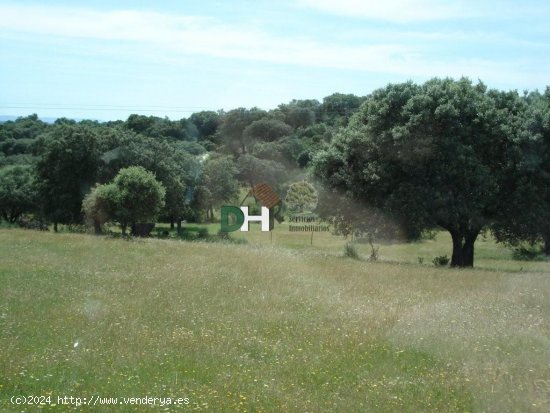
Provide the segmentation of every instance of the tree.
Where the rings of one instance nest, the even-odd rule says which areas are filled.
[[[264,141],[271,142],[292,134],[292,128],[284,122],[278,120],[263,118],[253,122],[244,129],[243,134],[248,141]]]
[[[107,184],[107,188],[100,189],[100,193],[105,196],[101,198],[106,200],[108,204],[107,210],[114,211],[113,218],[120,223],[123,233],[125,233],[128,226],[132,227],[139,223],[154,222],[164,205],[165,190],[161,183],[156,180],[154,174],[139,166],[132,166],[127,168],[121,169],[111,184]]]
[[[143,135],[155,138],[168,138],[178,140],[194,140],[198,133],[196,127],[185,119],[173,121],[167,118],[163,118],[152,116],[148,116],[133,114],[128,117],[126,123],[126,127],[130,130]]]
[[[231,153],[237,156],[240,154],[246,154],[250,140],[249,136],[245,135],[244,132],[245,128],[253,122],[265,116],[265,112],[257,108],[248,109],[244,108],[237,108],[226,113],[222,118],[220,129],[221,136],[227,150]]]
[[[278,106],[278,111],[282,112],[282,120],[289,125],[291,125],[294,129],[307,127],[313,125],[320,116],[322,105],[316,100],[293,100],[287,104],[282,104]]]
[[[312,211],[316,208],[318,200],[318,195],[313,185],[306,181],[299,182],[296,182],[290,185],[285,198],[285,202],[290,210],[301,212],[308,211]]]
[[[83,201],[82,208],[85,218],[87,224],[93,226],[95,234],[97,235],[101,234],[103,225],[115,216],[117,205],[117,189],[115,185],[111,183],[112,184],[97,185],[86,195]]]
[[[40,120],[36,114],[25,117],[20,117],[13,121],[8,121],[0,124],[0,142],[11,139],[15,140],[24,139],[32,140],[37,138],[40,135],[48,130],[51,126]]]
[[[205,161],[200,182],[197,189],[196,200],[197,205],[206,211],[207,220],[214,221],[214,207],[230,201],[238,195],[239,191],[239,187],[238,182],[235,177],[237,173],[237,169],[234,162],[228,157],[221,156],[211,158]]]
[[[498,241],[513,245],[525,242],[533,244],[540,241],[544,241],[544,253],[550,256],[550,88],[543,94],[535,92],[525,96],[525,101],[528,105],[525,120],[525,133],[518,140],[521,149],[516,155],[514,162],[509,163],[509,179],[506,186],[509,196],[506,209],[501,209],[493,228],[494,235]]]
[[[196,127],[198,131],[198,141],[207,140],[212,140],[213,136],[217,131],[220,121],[220,117],[219,113],[212,111],[200,111],[192,114],[189,119]]]
[[[103,155],[104,164],[101,169],[100,182],[105,182],[113,178],[120,169],[132,166],[140,166],[154,173],[156,177],[163,185],[166,190],[165,206],[161,215],[172,223],[177,223],[179,229],[181,221],[187,212],[189,201],[187,194],[190,187],[196,184],[196,172],[198,165],[196,157],[188,153],[185,149],[189,142],[171,141],[161,138],[152,138],[134,134],[128,131],[119,130],[112,136],[104,137],[108,143],[106,147],[112,148]]]
[[[285,167],[280,163],[272,160],[260,159],[254,156],[246,154],[238,158],[238,173],[237,178],[242,182],[252,187],[259,183],[267,183],[274,189],[279,190],[282,182],[286,181],[286,176]]]
[[[36,165],[36,172],[38,180],[38,188],[44,215],[54,223],[54,230],[57,230],[57,223],[69,224],[82,222],[81,207],[84,196],[90,189],[95,182],[100,160],[97,131],[87,126],[62,124],[54,127],[51,132],[39,139],[38,144],[38,153],[40,157]]]
[[[519,133],[518,120],[523,114],[518,95],[511,92],[497,103],[498,92],[488,92],[482,83],[475,85],[465,78],[456,81],[451,79],[433,79],[420,86],[411,82],[392,85],[376,91],[369,97],[344,131],[339,135],[328,149],[320,152],[313,161],[315,174],[330,187],[339,190],[352,199],[381,211],[399,225],[411,236],[425,228],[439,226],[450,232],[453,242],[452,266],[473,266],[475,241],[482,228],[490,224],[504,204],[508,194],[504,185],[507,177],[506,163],[515,147],[514,141]]]
[[[335,93],[329,96],[328,96],[323,99],[322,109],[325,121],[331,125],[346,126],[350,118],[358,109],[364,99],[352,94]]]
[[[27,165],[16,165],[12,166],[7,166],[0,169],[0,215],[8,222],[15,223],[23,213],[34,211],[37,206],[37,194],[32,167]]]

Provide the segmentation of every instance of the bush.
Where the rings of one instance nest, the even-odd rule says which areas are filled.
[[[135,223],[131,225],[131,235],[136,236],[142,237],[146,237],[150,236],[151,233],[155,226],[155,223]]]
[[[67,231],[67,232],[74,233],[81,233],[79,234],[87,233],[89,232],[88,228],[86,225],[76,224],[69,224],[65,227]]]
[[[49,231],[48,225],[44,222],[35,218],[29,218],[25,216],[21,216],[18,221],[18,224],[21,228],[37,230],[45,231]]]
[[[512,255],[514,260],[527,261],[531,261],[539,259],[540,250],[532,246],[529,247],[521,246],[514,249]]]
[[[219,231],[216,238],[212,237],[211,238],[216,241],[229,242],[227,243],[236,244],[247,244],[247,240],[244,238],[233,238],[230,233]]]
[[[344,256],[347,257],[355,259],[359,259],[359,255],[355,247],[352,243],[346,243],[344,247]]]
[[[159,238],[161,238],[166,239],[164,238],[169,238],[170,234],[168,230],[161,228],[157,228],[156,231],[156,236]]]
[[[447,266],[448,265],[450,260],[448,256],[446,255],[442,256],[435,257],[432,261],[432,263],[437,267]]]

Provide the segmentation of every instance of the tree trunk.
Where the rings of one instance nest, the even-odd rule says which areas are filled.
[[[449,231],[451,234],[453,245],[453,250],[451,262],[451,267],[473,267],[474,259],[474,245],[480,230],[472,230],[465,233],[457,231]]]
[[[53,224],[54,233],[55,231],[57,234],[58,230],[58,224],[59,223],[55,222]]]
[[[470,234],[465,237],[465,241],[463,247],[463,267],[473,267],[474,261],[474,244],[477,237],[478,233]]]
[[[177,224],[177,230],[176,230],[178,235],[180,235],[182,231],[182,227],[181,223],[182,223],[181,219],[178,218],[176,222]]]
[[[550,256],[550,233],[547,233],[543,235],[544,245],[544,254],[548,256]]]
[[[170,229],[173,230],[174,230],[174,220],[172,217],[170,220]]]
[[[94,231],[95,235],[100,235],[102,234],[102,230],[101,225],[98,221],[94,220],[93,224],[94,226]]]
[[[451,261],[451,267],[461,267],[463,266],[462,243],[462,238],[457,231],[450,231],[452,239],[453,245],[453,249]]]
[[[210,222],[214,222],[214,213],[212,205],[210,208]]]

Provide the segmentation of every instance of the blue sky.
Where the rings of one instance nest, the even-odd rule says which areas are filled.
[[[365,95],[389,83],[410,80],[421,82],[435,76],[480,79],[490,87],[522,90],[544,89],[550,82],[550,1],[445,1],[429,0],[365,1],[355,0],[235,1],[92,1],[6,2],[0,0],[0,115],[25,115],[36,112],[43,117],[67,117],[102,119],[125,119],[131,113],[149,114],[179,119],[196,111],[258,106],[267,110],[292,99],[322,98],[335,92]]]

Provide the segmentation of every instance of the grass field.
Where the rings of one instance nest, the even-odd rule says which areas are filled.
[[[430,263],[434,256],[449,254],[450,242],[443,233],[434,240],[411,244],[381,245],[381,262],[375,263],[341,257],[344,239],[316,233],[311,246],[309,234],[287,234],[282,226],[272,236],[255,231],[248,234],[248,245],[146,239],[129,241],[88,235],[43,233],[12,229],[0,229],[0,412],[36,411],[35,406],[16,406],[9,403],[11,395],[51,395],[55,404],[57,396],[92,397],[188,397],[189,405],[157,407],[156,411],[271,412],[550,412],[550,263],[510,261],[510,252],[487,239],[476,243],[476,269],[460,270],[437,268]],[[147,406],[44,406],[41,411],[149,411]],[[368,246],[360,245],[359,253],[368,257]]]

